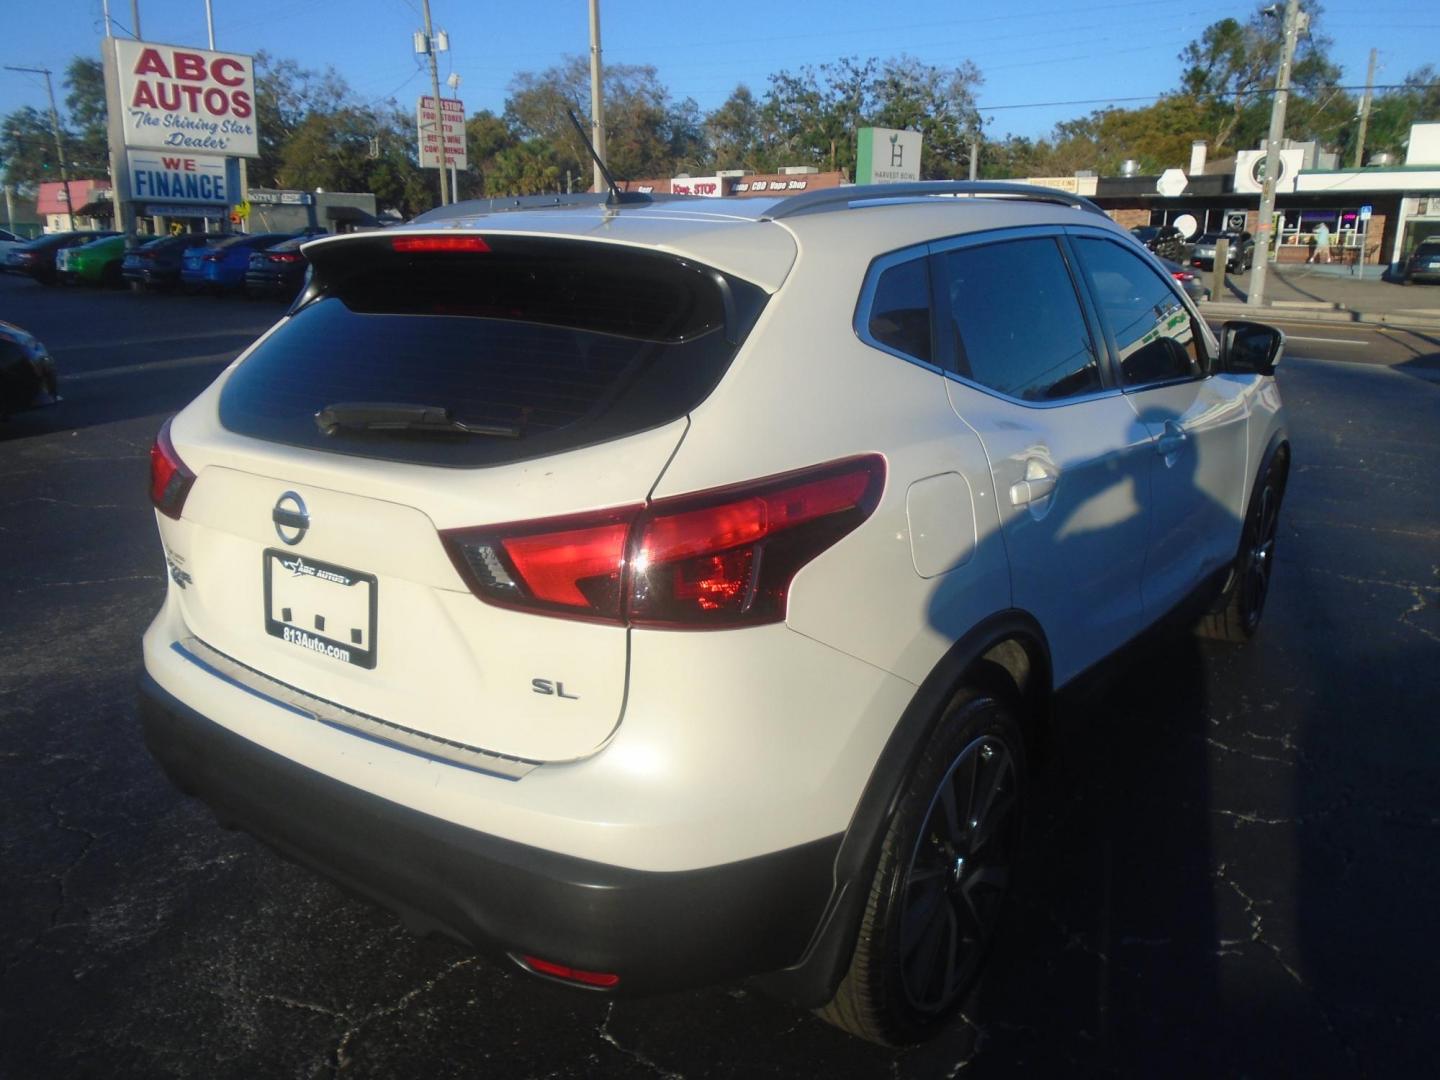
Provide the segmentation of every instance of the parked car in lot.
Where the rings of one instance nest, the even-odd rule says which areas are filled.
[[[299,293],[309,263],[301,251],[301,246],[313,237],[302,236],[280,242],[269,248],[253,252],[250,256],[244,283],[246,294],[253,296],[278,296],[290,299]]]
[[[264,250],[295,235],[291,233],[261,233],[257,234],[238,234],[215,240],[203,247],[193,247],[182,252],[180,278],[182,284],[188,291],[209,291],[219,295],[228,289],[239,289],[243,287],[250,255],[257,250]]]
[[[7,229],[0,229],[0,268],[4,268],[12,251],[30,241]]]
[[[56,269],[58,281],[67,284],[84,284],[117,288],[123,284],[122,265],[125,254],[126,237],[120,233],[62,249],[56,253]]]
[[[180,282],[181,260],[184,253],[192,248],[202,247],[217,237],[201,233],[185,233],[153,239],[126,254],[122,264],[122,275],[125,281],[143,288],[166,289],[175,287]]]
[[[46,285],[53,285],[57,283],[56,258],[60,251],[99,239],[117,235],[112,231],[79,230],[67,232],[48,234],[14,249],[7,260],[7,269],[13,273],[25,274]]]
[[[1235,233],[1204,233],[1197,239],[1190,250],[1189,265],[1207,270],[1213,269],[1218,242],[1224,238],[1229,244],[1226,262],[1227,271],[1239,272],[1250,269],[1253,264],[1253,238],[1249,232]]]
[[[1416,282],[1440,282],[1440,236],[1425,239],[1419,243],[1406,263],[1402,281],[1406,286]]]
[[[11,323],[0,321],[0,419],[8,419],[13,413],[30,408],[54,403],[58,400],[56,371],[53,361],[44,345],[25,330]]]
[[[600,993],[641,994],[748,976],[859,1036],[894,1045],[942,1031],[978,976],[1004,911],[1048,700],[1160,620],[1198,618],[1205,633],[1238,643],[1256,633],[1264,608],[1291,452],[1274,372],[1284,335],[1250,322],[1228,322],[1217,340],[1172,276],[1088,199],[1022,184],[944,182],[850,187],[734,203],[550,197],[500,213],[487,202],[443,207],[397,229],[306,243],[313,276],[293,310],[159,431],[151,452],[151,495],[169,576],[165,601],[143,638],[142,720],[148,747],[180,787],[289,855],[402,913],[407,924],[493,949],[530,975]]]
[[[1131,234],[1144,246],[1159,257],[1177,262],[1184,261],[1189,251],[1184,234],[1174,226],[1163,225],[1161,226],[1138,226],[1131,229]]]
[[[1209,290],[1200,276],[1189,269],[1172,260],[1165,258],[1159,258],[1160,263],[1181,286],[1192,301],[1199,303],[1209,298]]]

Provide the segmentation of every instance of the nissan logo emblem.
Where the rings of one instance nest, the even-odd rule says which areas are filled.
[[[272,519],[279,539],[288,546],[296,545],[305,537],[310,524],[310,519],[304,500],[294,491],[288,491],[280,496],[272,512]]]

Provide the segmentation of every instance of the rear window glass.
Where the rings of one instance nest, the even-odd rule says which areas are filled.
[[[234,371],[221,394],[220,419],[229,430],[282,443],[359,456],[459,467],[523,460],[630,434],[680,418],[702,401],[720,378],[765,298],[758,288],[670,256],[585,243],[495,241],[491,253],[400,255],[383,241],[322,246],[308,253],[321,269],[310,298]],[[378,430],[349,425],[323,434],[315,414],[336,404],[425,406],[443,409],[462,425],[513,430],[514,437],[397,428]]]
[[[932,359],[930,286],[927,257],[923,256],[888,268],[882,272],[877,282],[868,320],[868,333],[875,341],[909,356],[928,362]]]

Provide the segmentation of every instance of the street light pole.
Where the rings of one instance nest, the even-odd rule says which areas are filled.
[[[66,197],[68,229],[73,231],[74,227],[73,205],[61,131],[54,95],[50,69],[31,68],[6,65],[6,70],[45,75],[51,123],[61,177]]]
[[[1282,48],[1267,142],[1265,168],[1248,302],[1252,306],[1263,305],[1270,253],[1273,243],[1277,180],[1281,169],[1281,152],[1293,59],[1302,19],[1298,0],[1287,0],[1284,13]],[[1272,7],[1267,13],[1275,13]]]

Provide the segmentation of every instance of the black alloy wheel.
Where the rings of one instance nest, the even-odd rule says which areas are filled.
[[[1252,635],[1259,625],[1269,590],[1276,544],[1280,501],[1280,493],[1273,476],[1268,476],[1259,494],[1259,501],[1252,528],[1247,530],[1244,564],[1240,584],[1240,610],[1247,632]]]
[[[1252,494],[1250,506],[1242,533],[1241,543],[1227,587],[1212,610],[1203,617],[1197,627],[1201,636],[1238,643],[1250,640],[1258,630],[1271,584],[1278,533],[1278,520],[1286,484],[1288,459],[1283,450],[1270,466]]]
[[[938,1033],[969,998],[982,975],[1008,896],[1023,829],[1026,759],[1020,725],[1008,695],[965,686],[951,699],[915,762],[882,841],[864,915],[850,964],[832,1000],[818,1012],[825,1020],[872,1042],[893,1046],[919,1041]]]
[[[900,946],[901,979],[910,1005],[925,1016],[946,1013],[969,985],[992,938],[1009,884],[1017,837],[1018,788],[1015,758],[1004,741],[992,735],[972,741],[958,756],[936,792],[904,880]]]

